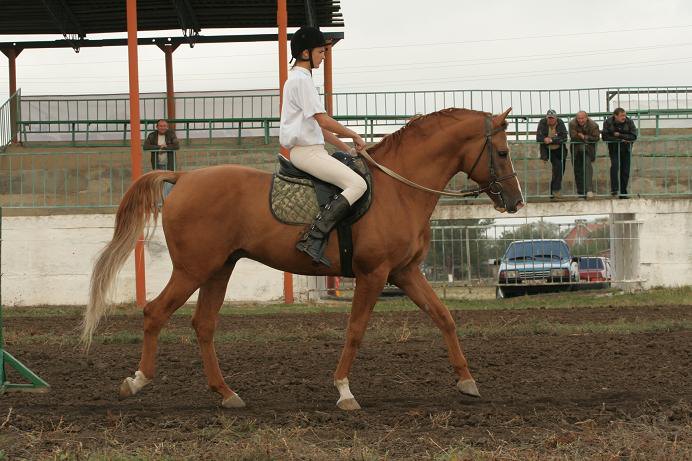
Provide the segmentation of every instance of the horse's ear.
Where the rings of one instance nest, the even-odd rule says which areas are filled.
[[[500,124],[505,121],[506,118],[509,113],[510,113],[512,109],[510,106],[508,109],[501,114],[497,115],[494,117],[494,121],[499,124]]]

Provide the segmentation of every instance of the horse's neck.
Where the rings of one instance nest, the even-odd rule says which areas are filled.
[[[459,162],[449,154],[459,151],[460,146],[452,140],[445,141],[441,139],[422,139],[410,140],[402,139],[398,146],[392,149],[377,153],[375,160],[417,184],[434,190],[443,190],[457,171]],[[394,186],[402,200],[410,209],[418,210],[421,218],[427,223],[439,199],[439,195],[419,190],[394,179]]]

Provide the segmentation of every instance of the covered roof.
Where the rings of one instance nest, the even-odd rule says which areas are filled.
[[[3,0],[0,18],[0,31],[1,35],[30,34],[58,34],[80,39],[89,34],[120,32],[126,32],[126,1],[100,0],[44,0],[40,1],[12,0]],[[138,0],[138,31],[181,29],[194,32],[206,29],[223,28],[272,28],[277,26],[277,0]],[[288,27],[298,27],[311,23],[323,27],[344,27],[339,0],[287,0]]]

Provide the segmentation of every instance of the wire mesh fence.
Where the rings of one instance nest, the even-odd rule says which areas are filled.
[[[77,150],[27,152],[23,151],[0,153],[0,206],[13,208],[62,207],[112,207],[117,205],[131,181],[131,165],[130,152],[121,148],[95,150]],[[678,139],[645,139],[636,142],[632,150],[628,192],[631,196],[654,197],[684,197],[692,194],[692,138]],[[179,170],[191,170],[212,165],[237,164],[272,172],[276,169],[276,152],[260,146],[212,148],[190,146],[175,152],[175,167]],[[540,161],[537,142],[511,142],[512,160],[527,200],[538,200],[551,198],[552,171],[550,162]],[[598,143],[596,159],[592,162],[593,178],[590,186],[577,184],[574,172],[574,155],[565,153],[566,164],[561,187],[562,197],[578,199],[590,189],[596,198],[610,197],[613,186],[610,173],[612,161],[605,143]],[[475,186],[464,174],[460,172],[449,184],[449,188],[460,189]],[[144,152],[142,159],[143,171],[152,170],[152,152]],[[475,199],[467,199],[468,204],[489,200],[482,196]]]

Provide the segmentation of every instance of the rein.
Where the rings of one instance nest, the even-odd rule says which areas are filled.
[[[491,117],[486,117],[486,127],[485,142],[471,169],[468,174],[469,177],[475,169],[487,147],[489,152],[489,165],[491,181],[487,186],[464,190],[457,191],[437,190],[420,185],[402,176],[385,166],[381,165],[374,160],[365,149],[359,152],[366,160],[389,176],[407,185],[416,189],[444,196],[457,197],[476,197],[485,192],[489,192],[495,194],[501,194],[502,189],[501,182],[517,176],[516,172],[502,177],[498,178],[495,173],[493,154],[493,149],[491,139],[493,135],[505,129],[502,127],[491,129]],[[492,189],[496,184],[499,188],[497,192]]]

